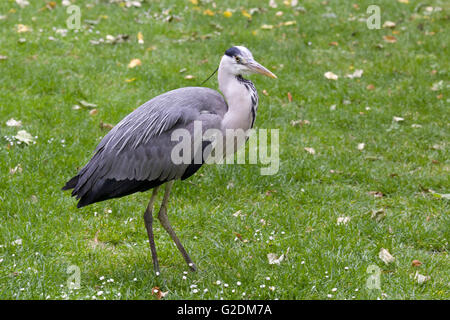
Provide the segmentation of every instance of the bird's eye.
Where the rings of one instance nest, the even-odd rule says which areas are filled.
[[[237,56],[235,56],[235,59],[237,63],[240,63],[241,61],[241,59]]]

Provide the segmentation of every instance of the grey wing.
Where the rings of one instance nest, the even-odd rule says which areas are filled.
[[[74,189],[71,194],[80,198],[79,207],[96,202],[133,193],[139,191],[144,191],[170,180],[183,178],[193,170],[199,169],[189,164],[174,164],[171,158],[172,148],[179,142],[171,140],[171,135],[174,130],[182,128],[193,134],[193,122],[197,120],[202,121],[203,130],[211,128],[220,129],[221,120],[228,109],[227,105],[221,94],[214,90],[208,88],[194,87],[188,87],[171,91],[156,97],[142,105],[119,122],[102,140],[97,147],[94,155],[87,165],[80,170],[79,174],[70,180],[63,189]]]

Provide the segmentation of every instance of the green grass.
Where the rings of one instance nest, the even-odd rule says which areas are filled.
[[[426,5],[443,9],[429,13],[419,0],[406,4],[395,1],[358,1],[359,9],[353,6],[354,1],[301,1],[305,10],[294,10],[278,0],[278,9],[268,8],[268,1],[216,1],[217,7],[199,0],[198,10],[190,1],[145,1],[140,8],[129,8],[107,1],[72,1],[81,7],[81,31],[69,30],[65,38],[52,29],[66,28],[67,15],[59,0],[54,10],[44,9],[45,1],[34,1],[22,10],[13,0],[0,1],[0,44],[0,54],[9,58],[0,61],[0,299],[89,299],[103,291],[99,299],[155,299],[150,288],[157,286],[168,293],[165,299],[450,299],[449,225],[449,201],[426,191],[449,193],[449,68],[448,27],[449,6],[442,1],[428,1]],[[99,121],[114,124],[145,101],[172,88],[197,85],[216,68],[224,51],[232,45],[245,44],[259,61],[278,75],[278,80],[251,76],[261,96],[256,127],[280,129],[280,171],[274,176],[261,176],[258,165],[206,166],[187,182],[174,185],[168,213],[175,230],[200,270],[190,272],[168,236],[156,221],[156,240],[162,275],[155,278],[142,215],[151,193],[141,193],[76,210],[76,201],[59,189],[89,158],[106,129],[100,129]],[[396,22],[395,29],[370,30],[358,19],[367,18],[366,8],[375,2],[381,7],[381,24],[388,20]],[[35,145],[9,145],[7,137],[15,136],[22,129],[37,137]],[[81,268],[81,289],[69,290],[66,284],[70,264]],[[109,35],[128,34],[131,39],[127,43],[93,45],[89,42]],[[370,265],[381,268],[381,290],[366,288]],[[97,105],[98,114],[72,109],[81,99]],[[377,257],[381,248],[386,248],[397,259],[388,266]],[[281,265],[268,265],[267,253],[284,254],[290,249]],[[371,218],[372,211],[384,208],[386,215],[380,222]],[[240,10],[262,7],[249,21]],[[22,121],[22,128],[8,127],[5,122],[11,118]],[[420,285],[414,278],[415,271],[432,279]],[[361,79],[344,78],[356,69],[364,69]],[[141,58],[142,65],[133,69],[126,68],[132,58]],[[311,124],[293,128],[291,120],[308,119]],[[327,80],[323,74],[329,70],[340,76],[337,81]],[[31,27],[33,32],[16,33],[18,23]],[[162,11],[169,8],[174,20],[166,22]],[[351,217],[346,225],[336,225],[339,216]],[[398,41],[390,44],[383,40],[384,35],[394,35]],[[137,44],[137,32],[144,34],[145,45]],[[222,16],[227,8],[235,10],[231,18]],[[276,26],[281,22],[296,20],[296,25]],[[204,85],[217,89],[215,77]],[[419,268],[410,266],[415,258],[423,263]],[[316,155],[305,152],[304,147],[314,147]],[[383,198],[373,197],[371,191],[383,192]],[[213,17],[202,13],[207,8],[216,13]],[[432,86],[442,80],[444,84],[433,92]],[[271,30],[260,29],[263,24],[275,25]],[[23,172],[10,173],[19,163]],[[235,233],[239,233],[246,242],[236,240]],[[358,143],[366,143],[363,151],[357,149]],[[337,18],[322,17],[332,11]],[[22,245],[11,245],[17,239],[22,239]],[[192,81],[184,78],[188,74],[196,76]],[[194,293],[191,285],[195,284],[200,292]],[[85,20],[99,20],[94,26]],[[394,123],[393,116],[405,118]],[[242,217],[232,216],[241,209]]]

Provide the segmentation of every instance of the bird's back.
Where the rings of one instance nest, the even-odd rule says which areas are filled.
[[[220,129],[222,119],[228,108],[223,96],[216,91],[208,88],[198,87],[187,87],[170,91],[154,98],[145,103],[128,115],[113,128],[102,140],[97,147],[91,160],[64,186],[63,190],[73,189],[72,195],[80,199],[78,207],[112,198],[121,197],[135,192],[147,190],[174,179],[185,179],[197,171],[202,164],[174,164],[171,158],[172,148],[178,143],[171,140],[171,135],[174,130],[182,128],[193,134],[193,124],[195,120],[201,121],[204,129],[213,128]]]

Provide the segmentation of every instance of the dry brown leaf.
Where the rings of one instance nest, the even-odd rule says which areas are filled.
[[[159,300],[165,297],[168,293],[168,291],[166,292],[161,291],[159,287],[158,286],[154,286],[156,287],[153,287],[151,293],[152,291],[152,295],[155,295],[158,300]]]
[[[422,262],[418,260],[413,260],[412,262],[412,266],[414,267],[418,267],[422,265]]]
[[[288,101],[291,102],[292,102],[292,95],[289,91],[287,94],[288,98]]]
[[[239,233],[233,232],[237,238],[241,241],[244,241],[241,234]]]
[[[98,110],[97,109],[94,109],[90,110],[89,114],[92,116],[96,115],[98,112]]]
[[[101,129],[107,129],[109,130],[113,128],[114,126],[114,125],[107,123],[105,123],[102,121],[101,120],[99,125]]]
[[[132,59],[128,65],[128,68],[134,68],[138,66],[141,66],[142,64],[141,60],[136,58],[134,59]]]
[[[381,248],[379,254],[379,258],[386,264],[387,264],[391,263],[395,261],[395,258],[391,255],[387,249]]]
[[[395,43],[397,42],[397,38],[394,36],[389,35],[385,35],[384,37],[383,35],[383,40],[388,43]]]

